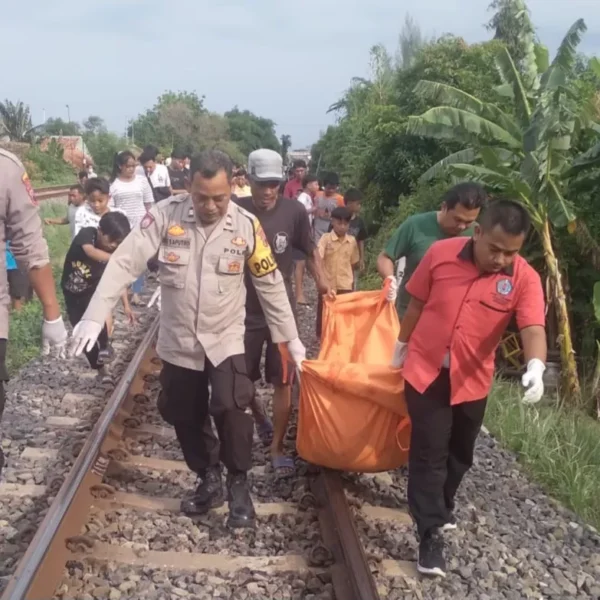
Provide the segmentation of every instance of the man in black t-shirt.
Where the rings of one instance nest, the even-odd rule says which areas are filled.
[[[184,169],[185,153],[177,149],[172,152],[171,159],[171,163],[168,169],[171,183],[171,187],[174,195],[186,193],[188,172]]]
[[[294,271],[293,248],[302,251],[307,257],[307,267],[316,280],[320,294],[329,293],[328,285],[314,241],[307,213],[303,205],[297,201],[279,197],[279,185],[283,178],[283,162],[281,156],[272,150],[260,149],[249,154],[248,173],[252,193],[251,197],[236,199],[237,204],[258,217],[285,283],[291,305],[295,307],[292,280]],[[261,380],[260,365],[263,348],[266,344],[265,371],[265,380],[274,386],[273,405],[274,427],[271,451],[273,467],[279,476],[288,476],[294,473],[293,459],[283,455],[283,443],[291,411],[291,379],[284,381],[282,359],[277,346],[272,343],[266,321],[251,280],[247,277],[245,353],[249,376],[254,381]],[[267,424],[254,400],[253,410],[261,437],[264,442]],[[294,367],[290,365],[287,372],[293,375]]]

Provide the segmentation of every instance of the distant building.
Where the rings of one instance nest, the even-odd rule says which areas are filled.
[[[64,151],[63,159],[72,165],[77,169],[80,170],[93,163],[93,159],[81,136],[46,136],[41,140],[40,144],[41,150],[46,150],[51,141],[54,140],[63,147]]]
[[[295,160],[303,160],[309,165],[311,158],[311,153],[310,149],[300,149],[296,150],[288,150],[288,161],[291,165]]]

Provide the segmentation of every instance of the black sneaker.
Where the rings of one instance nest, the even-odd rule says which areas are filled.
[[[421,574],[441,577],[445,577],[446,573],[446,564],[444,556],[444,539],[439,530],[434,530],[425,534],[421,540],[419,547],[419,553],[417,569]]]
[[[184,498],[181,503],[181,511],[186,514],[193,515],[199,515],[207,513],[209,510],[218,508],[224,505],[224,498],[222,480],[220,467],[213,467],[206,470],[204,474],[199,475],[201,480],[194,493],[188,497]]]
[[[252,528],[255,524],[255,511],[248,487],[247,477],[246,473],[227,474],[227,490],[229,509],[229,516],[227,522],[227,526],[233,528]]]
[[[457,529],[457,522],[455,517],[453,513],[450,513],[450,516],[447,522],[441,527],[441,531],[443,532],[447,532],[452,531]]]

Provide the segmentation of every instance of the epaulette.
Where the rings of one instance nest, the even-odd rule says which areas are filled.
[[[4,157],[12,162],[21,169],[25,170],[24,166],[18,157],[14,154],[4,149],[0,148],[0,157]]]

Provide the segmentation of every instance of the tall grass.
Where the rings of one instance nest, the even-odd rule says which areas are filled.
[[[19,313],[11,312],[10,321],[9,338],[7,352],[7,366],[9,374],[13,375],[27,362],[39,355],[41,344],[41,325],[43,317],[42,307],[36,296]],[[44,226],[44,234],[47,240],[59,299],[62,306],[62,294],[60,290],[59,283],[65,256],[70,244],[70,231],[69,226]],[[47,201],[41,204],[40,213],[42,218],[63,217],[66,213],[66,205],[55,202]]]
[[[520,401],[522,391],[518,385],[504,382],[496,382],[489,399],[486,417],[486,425],[490,431],[505,446],[516,453],[521,463],[534,480],[541,484],[549,494],[571,509],[592,526],[600,530],[600,423],[579,411],[546,404],[536,407],[524,406]]]

